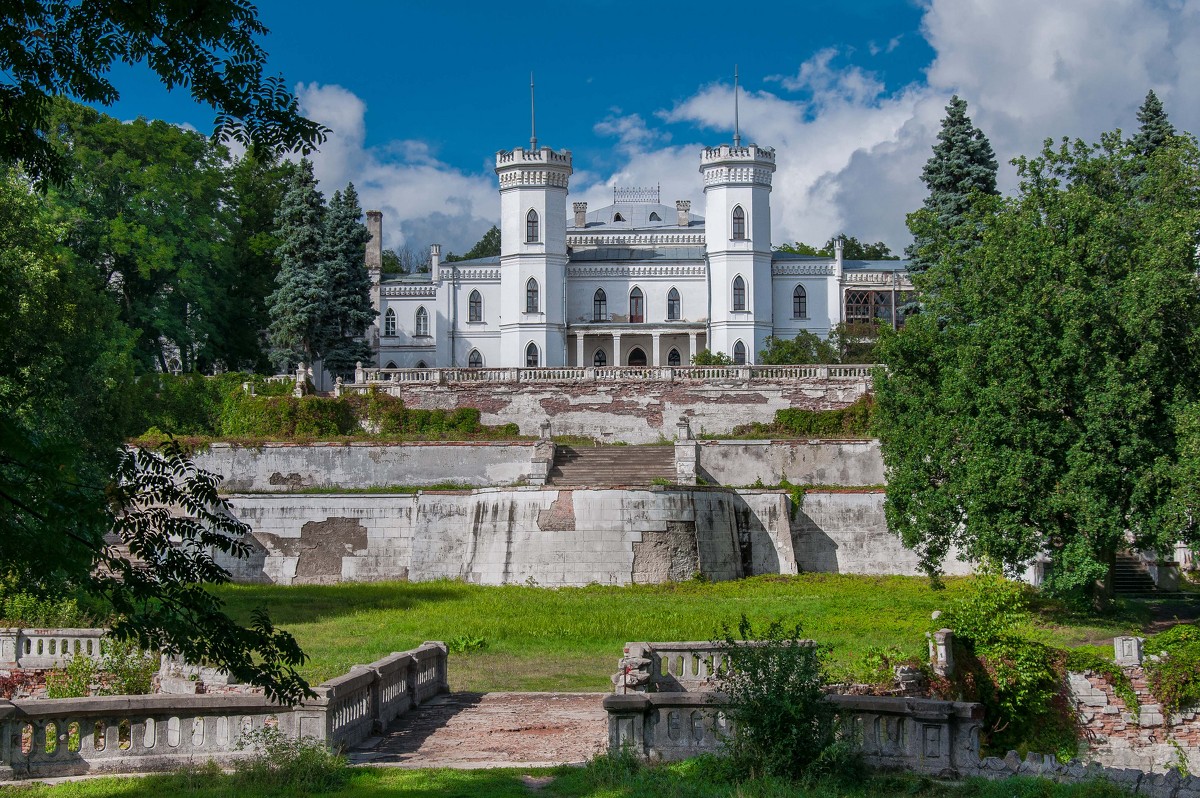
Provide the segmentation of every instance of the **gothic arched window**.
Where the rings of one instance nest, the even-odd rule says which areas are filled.
[[[526,367],[534,368],[539,366],[539,354],[538,347],[532,341],[527,345],[525,358],[526,362]]]
[[[469,322],[482,322],[482,300],[481,295],[478,290],[473,290],[469,296]]]
[[[417,309],[415,320],[415,335],[418,337],[427,337],[430,335],[429,326],[429,318],[426,309],[422,306]]]
[[[649,216],[649,221],[654,222],[662,222],[661,217],[655,212],[651,212]]]
[[[732,289],[732,309],[735,311],[746,311],[746,289],[744,280],[739,274],[733,282]]]
[[[671,288],[667,297],[667,320],[679,320],[681,317],[681,310],[680,295],[676,288]]]
[[[384,336],[394,336],[397,334],[396,323],[396,315],[393,309],[389,307],[386,312],[384,318]]]
[[[732,239],[737,240],[746,240],[746,222],[745,213],[740,205],[734,208],[732,214]]]
[[[397,367],[394,361],[388,361],[388,362],[385,367],[387,369],[396,369]]]
[[[539,218],[537,212],[532,209],[528,211],[526,219],[526,243],[535,243],[539,241]]]
[[[673,348],[668,352],[667,363],[668,367],[679,367],[681,364],[681,356],[677,348]]]
[[[644,323],[644,298],[643,293],[640,288],[636,287],[630,292],[629,299],[629,309],[630,307],[629,319],[630,323]]]
[[[593,367],[603,367],[607,365],[607,356],[603,349],[597,349],[593,358]]]
[[[527,283],[526,294],[526,313],[537,313],[539,310],[539,288],[536,279],[530,278]]]
[[[481,368],[483,365],[483,358],[477,349],[472,349],[468,357],[468,366],[471,368]]]
[[[746,348],[744,344],[741,340],[735,342],[733,350],[733,360],[735,365],[745,365],[746,361]]]
[[[793,318],[800,319],[807,317],[807,299],[806,292],[803,286],[797,285],[793,293]]]
[[[598,322],[607,321],[608,314],[606,293],[602,288],[598,288],[594,294],[593,303],[593,321]]]

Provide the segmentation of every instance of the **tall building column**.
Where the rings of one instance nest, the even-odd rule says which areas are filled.
[[[660,348],[661,337],[660,333],[652,333],[652,352],[651,365],[655,367],[660,367]]]
[[[686,360],[686,364],[689,365],[692,363],[692,359],[698,354],[697,349],[697,333],[693,331],[688,333],[689,347],[689,351]]]
[[[576,347],[577,359],[576,367],[584,367],[590,365],[584,361],[585,353],[584,331],[576,331]]]
[[[613,366],[623,366],[621,347],[621,333],[617,332],[613,332]]]

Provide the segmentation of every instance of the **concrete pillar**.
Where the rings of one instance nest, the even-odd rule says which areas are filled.
[[[1141,665],[1143,660],[1142,638],[1133,636],[1114,637],[1114,660],[1116,665],[1124,667]]]
[[[661,347],[660,345],[661,333],[652,333],[652,354],[651,365],[656,368],[660,366],[660,353]]]
[[[683,361],[683,365],[690,365],[697,352],[697,333],[693,331],[688,333],[689,345],[689,350]]]
[[[613,333],[613,361],[612,365],[616,366],[620,366],[624,365],[622,360],[621,341],[621,333]]]
[[[576,365],[579,367],[586,367],[592,364],[585,361],[585,346],[584,333],[581,331],[576,332],[576,345],[577,361]]]

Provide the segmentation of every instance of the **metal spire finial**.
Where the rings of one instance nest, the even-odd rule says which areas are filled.
[[[536,126],[535,105],[534,82],[534,74],[531,70],[530,93],[531,91],[531,130],[530,149],[536,151],[537,149]]]
[[[741,147],[741,141],[738,108],[738,67],[735,63],[734,89],[735,111],[735,133],[733,141],[734,147]]]

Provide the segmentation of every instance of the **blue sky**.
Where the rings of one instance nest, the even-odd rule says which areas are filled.
[[[539,142],[575,153],[571,198],[601,204],[613,185],[662,184],[663,200],[688,199],[703,214],[697,168],[699,147],[730,139],[732,66],[741,69],[743,138],[777,148],[780,167],[772,199],[775,243],[800,239],[818,244],[839,230],[900,248],[908,241],[903,218],[923,197],[919,176],[950,94],[961,93],[1003,161],[1035,150],[1046,136],[1094,136],[1104,129],[1134,126],[1133,113],[1149,87],[1158,90],[1177,125],[1194,130],[1198,93],[1200,8],[1193,3],[1122,0],[876,0],[769,4],[571,2],[557,4],[304,2],[258,2],[272,68],[294,84],[305,111],[336,131],[313,161],[327,193],[352,179],[367,205],[384,209],[387,245],[467,249],[496,219],[498,204],[492,167],[495,150],[526,144],[529,136],[528,78],[536,72]],[[123,99],[108,112],[125,119],[141,115],[211,130],[212,113],[180,93],[168,94],[144,71],[123,68],[116,73]],[[1013,186],[1012,168],[1005,166],[1000,184]]]

